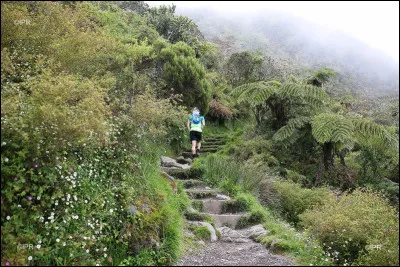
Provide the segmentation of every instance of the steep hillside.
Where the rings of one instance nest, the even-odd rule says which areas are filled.
[[[399,81],[398,75],[399,69],[398,63],[380,51],[374,50],[363,43],[343,33],[331,31],[302,19],[283,13],[261,13],[250,16],[229,14],[229,16],[220,14],[213,10],[199,9],[183,9],[178,7],[177,11],[193,19],[208,40],[218,44],[223,54],[227,56],[235,52],[246,50],[260,50],[263,54],[284,59],[290,59],[294,65],[302,69],[312,69],[324,67],[329,67],[334,69],[338,72],[339,84],[332,85],[335,89],[345,93],[351,92],[365,96],[398,95]]]

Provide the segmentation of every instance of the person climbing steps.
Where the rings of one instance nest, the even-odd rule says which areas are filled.
[[[199,155],[200,154],[196,153],[196,147],[199,151],[201,147],[202,134],[202,130],[205,126],[205,120],[203,116],[200,116],[200,111],[196,106],[193,110],[191,115],[190,115],[186,124],[187,128],[190,132],[190,139],[192,146],[191,150],[192,154],[192,158],[198,157]]]

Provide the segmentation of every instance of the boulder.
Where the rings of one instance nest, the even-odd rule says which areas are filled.
[[[216,197],[217,199],[222,200],[230,200],[230,197],[222,194],[217,194]]]
[[[238,231],[236,230],[234,230],[228,227],[223,226],[216,229],[221,232],[221,241],[227,242],[240,243],[245,243],[250,242],[250,239],[249,239]]]
[[[215,229],[214,228],[210,223],[206,222],[192,221],[190,221],[186,222],[192,225],[202,226],[206,226],[210,232],[211,233],[210,238],[211,242],[216,242],[218,240]]]
[[[264,227],[260,224],[253,226],[247,229],[240,230],[240,233],[247,238],[249,238],[255,241],[261,236],[267,234],[268,232],[268,231],[264,229]]]

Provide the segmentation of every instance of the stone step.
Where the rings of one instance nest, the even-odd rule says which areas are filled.
[[[204,182],[200,180],[194,179],[190,179],[186,180],[176,180],[177,182],[182,183],[182,184],[184,188],[189,188],[196,187],[205,186]]]
[[[202,145],[200,150],[202,150],[206,148],[220,148],[224,147],[221,145],[210,145],[204,144],[206,145]]]
[[[203,145],[201,146],[206,145],[225,145],[226,143],[226,141],[225,140],[222,140],[218,141],[205,141],[201,143]]]
[[[211,189],[204,189],[193,188],[189,189],[185,189],[185,191],[188,195],[190,199],[198,199],[211,198],[216,197],[218,193],[217,190]]]
[[[202,149],[201,152],[202,153],[210,153],[208,152],[214,153],[218,151],[220,149],[214,148],[210,148],[206,149]]]
[[[237,213],[235,214],[209,214],[214,220],[215,227],[220,227],[225,226],[229,227],[233,229],[236,228],[237,225],[240,218],[247,215],[249,213]]]
[[[199,169],[193,169],[191,168],[183,170],[182,169],[170,168],[163,167],[162,169],[176,180],[185,180],[194,179],[197,177],[201,177],[202,175],[201,170]]]
[[[203,202],[201,212],[209,213],[214,214],[219,214],[223,213],[224,206],[224,202],[230,201],[228,200],[220,200],[211,198],[209,199],[202,199],[201,201]]]

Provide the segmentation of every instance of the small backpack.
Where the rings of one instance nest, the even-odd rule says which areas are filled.
[[[197,112],[193,112],[192,117],[192,122],[195,124],[199,124],[200,122],[200,114]]]

